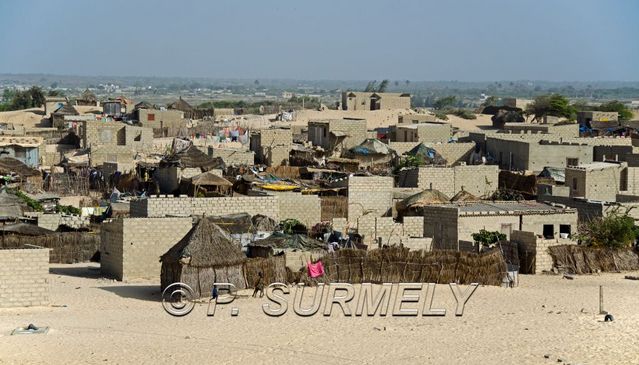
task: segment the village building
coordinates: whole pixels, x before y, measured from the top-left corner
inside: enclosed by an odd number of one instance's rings
[[[251,133],[250,138],[250,150],[255,153],[255,162],[259,164],[264,164],[271,166],[288,165],[290,152],[292,148],[292,132],[290,128],[274,128],[272,129],[262,129]]]
[[[607,123],[617,125],[618,119],[618,112],[589,111],[578,111],[577,114],[577,123],[581,125],[595,126],[590,123],[595,122],[595,124],[600,123]]]
[[[160,257],[161,265],[161,291],[173,283],[184,283],[191,287],[195,292],[196,297],[210,297],[214,283],[231,283],[238,289],[246,289],[247,285],[244,275],[243,267],[246,257],[239,246],[235,243],[227,232],[205,217],[200,219],[184,237]]]
[[[53,111],[50,118],[51,120],[51,126],[54,128],[61,129],[65,128],[67,123],[65,118],[68,116],[79,116],[80,113],[70,104],[66,103],[57,108]]]
[[[578,218],[576,209],[555,206],[533,201],[484,201],[482,202],[468,202],[428,205],[423,207],[424,227],[424,236],[433,238],[433,248],[438,249],[475,250],[475,245],[472,234],[484,229],[490,231],[496,231],[506,234],[508,238],[514,230],[533,232],[536,235],[546,238],[555,238],[561,235],[569,237],[576,232]]]
[[[616,201],[618,194],[622,191],[628,191],[628,174],[627,163],[623,162],[618,163],[604,162],[594,162],[587,164],[580,164],[576,166],[567,166],[565,172],[565,178],[566,184],[570,189],[570,197],[578,197],[587,199],[612,202]]]
[[[169,110],[141,107],[138,103],[132,114],[132,119],[138,121],[142,126],[156,128],[172,127],[179,126],[184,120],[184,112],[180,110],[167,109]]]
[[[8,157],[13,158],[32,168],[37,168],[40,164],[40,152],[43,146],[43,137],[11,136],[0,136],[0,157]]]
[[[137,153],[143,153],[150,152],[153,147],[153,134],[151,128],[138,127],[116,122],[83,121],[79,132],[82,147],[90,149],[90,164],[93,166],[98,166],[106,162],[131,163]]]
[[[365,119],[353,118],[345,118],[341,119],[321,120],[313,120],[308,122],[308,140],[315,146],[320,147],[330,155],[335,154],[338,158],[342,152],[360,144],[368,138],[367,133],[367,124]]]
[[[521,123],[506,123],[502,130],[504,133],[521,134],[551,134],[555,136],[566,138],[577,138],[580,136],[579,125],[578,123],[570,122],[560,122],[555,124],[551,124],[547,123],[543,124]]]
[[[390,127],[391,130],[390,135],[393,142],[413,142],[436,143],[440,142],[447,143],[451,138],[453,133],[451,125],[447,123],[435,122],[425,122],[417,124],[399,125]]]
[[[398,116],[398,124],[417,124],[431,122],[437,122],[437,117],[433,114],[403,114]]]
[[[45,96],[44,111],[45,118],[46,117],[50,117],[53,112],[59,109],[68,103],[68,101],[69,101],[67,97],[49,96]]]
[[[221,158],[213,158],[204,153],[196,147],[190,141],[174,140],[171,154],[163,158],[155,172],[153,178],[157,185],[161,194],[175,194],[180,193],[180,188],[183,179],[189,179],[206,172],[214,171],[220,177],[225,166]]]
[[[360,92],[348,91],[342,93],[342,109],[351,111],[362,110],[368,110],[366,111],[377,110],[406,109],[410,109],[411,105],[411,95],[407,93],[366,92]]]
[[[485,143],[486,152],[498,163],[500,168],[506,170],[514,170],[540,172],[543,168],[548,166],[555,167],[563,167],[593,162],[593,146],[583,143],[577,143],[541,140],[533,138],[503,138],[488,136]]]
[[[126,112],[126,106],[121,99],[115,99],[113,100],[109,100],[102,103],[103,114],[110,117],[117,119],[121,118]]]

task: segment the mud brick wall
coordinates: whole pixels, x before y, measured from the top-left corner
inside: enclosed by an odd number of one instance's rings
[[[357,176],[349,177],[348,188],[348,218],[349,222],[355,222],[357,218],[365,214],[376,216],[382,216],[391,210],[393,198],[393,188],[394,182],[392,177],[367,176],[365,177]]]
[[[124,218],[104,225],[101,237],[101,269],[103,274],[118,280],[155,279],[160,278],[161,264],[158,259],[170,248],[181,240],[189,231],[192,227],[192,218]]]
[[[49,264],[49,249],[41,248],[26,248],[22,249],[0,249],[0,308],[14,307],[43,306],[49,304],[49,286],[48,282]]]
[[[224,197],[204,198],[182,197],[151,197],[147,199],[139,199],[131,201],[130,213],[131,217],[159,217],[174,216],[179,217],[197,215],[224,215],[240,213],[247,213],[252,215],[261,214],[279,221],[279,206],[278,197],[274,196],[264,196],[254,197]]]

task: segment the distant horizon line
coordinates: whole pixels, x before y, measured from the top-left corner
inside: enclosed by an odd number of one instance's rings
[[[435,83],[439,82],[444,83],[483,83],[506,82],[533,82],[556,83],[639,83],[639,80],[555,80],[533,79],[505,79],[483,80],[461,80],[457,79],[419,80],[402,78],[400,79],[389,78],[369,79],[323,79],[281,78],[269,78],[253,77],[249,78],[227,77],[199,76],[159,76],[137,75],[103,75],[97,74],[93,75],[79,74],[36,73],[20,73],[0,72],[0,76],[37,76],[60,77],[71,77],[88,78],[92,77],[99,78],[139,78],[162,79],[203,79],[219,81],[246,81],[253,82],[254,80],[263,81],[297,81],[320,82],[361,82],[380,81],[384,80],[405,82],[407,80],[412,83]]]

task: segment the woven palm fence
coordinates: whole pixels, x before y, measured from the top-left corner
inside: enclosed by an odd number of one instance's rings
[[[579,274],[587,274],[601,272],[614,272],[639,270],[639,256],[637,252],[631,248],[621,249],[598,248],[575,245],[560,245],[558,246],[553,246],[548,249],[553,261],[553,266],[570,273]]]
[[[502,255],[498,250],[482,254],[447,250],[427,252],[421,251],[412,251],[402,248],[390,248],[381,250],[366,251],[360,250],[341,250],[332,255],[327,255],[322,259],[326,273],[325,282],[369,283],[425,282],[438,283],[457,283],[462,284],[479,283],[483,285],[501,285],[506,271],[506,264]]]

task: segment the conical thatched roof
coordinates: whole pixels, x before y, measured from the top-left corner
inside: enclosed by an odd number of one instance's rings
[[[398,211],[403,211],[412,208],[416,208],[434,204],[440,204],[449,203],[450,199],[444,194],[437,190],[429,189],[413,195],[399,202],[397,206]]]
[[[180,97],[179,99],[167,105],[167,109],[173,109],[182,111],[187,112],[193,111],[194,109],[190,104],[185,101]]]
[[[134,106],[134,109],[155,109],[155,105],[149,102],[145,101],[141,101]]]
[[[85,101],[96,102],[97,100],[97,98],[95,94],[88,89],[85,89],[82,93],[78,99],[81,100]]]
[[[466,202],[479,201],[481,200],[472,194],[464,190],[463,190],[459,192],[449,201],[454,202]]]
[[[160,261],[165,262],[178,262],[195,267],[219,267],[236,265],[244,262],[246,258],[238,244],[234,243],[228,233],[209,219],[204,218],[199,221],[184,238],[162,255]]]

